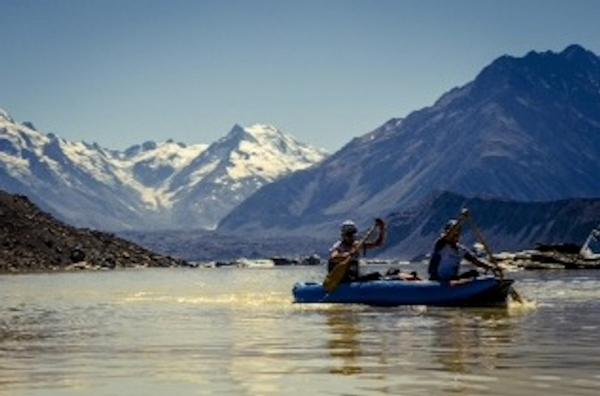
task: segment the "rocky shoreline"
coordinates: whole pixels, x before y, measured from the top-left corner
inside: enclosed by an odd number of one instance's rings
[[[118,237],[113,234],[87,229],[81,229],[70,226],[59,221],[50,215],[42,211],[25,196],[8,194],[0,191],[0,273],[16,273],[87,270],[109,270],[123,268],[167,267],[186,266],[190,264],[186,261],[168,256],[157,254],[142,247]]]
[[[589,258],[583,257],[579,252],[581,247],[571,244],[559,245],[539,246],[535,249],[509,253],[507,252],[496,255],[497,261],[501,264],[508,267],[516,267],[528,270],[559,270],[582,269],[600,269],[600,257]]]

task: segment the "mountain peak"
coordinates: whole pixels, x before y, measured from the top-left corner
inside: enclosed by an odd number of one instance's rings
[[[247,127],[235,124],[229,133],[209,146],[202,144],[185,145],[174,140],[141,142],[123,150],[106,150],[95,144],[70,141],[35,131],[32,123],[11,123],[7,112],[1,111],[0,116],[0,155],[0,188],[26,193],[66,219],[80,225],[115,229],[156,227],[213,227],[234,207],[265,184],[294,171],[311,166],[325,157],[325,153],[295,140],[269,124],[259,123]],[[55,186],[52,192],[47,191],[48,182]],[[97,196],[110,197],[99,201]]]
[[[564,49],[560,54],[562,58],[566,60],[569,64],[576,64],[580,66],[591,65],[598,67],[600,64],[600,58],[594,52],[590,51],[579,45],[573,44]]]
[[[15,122],[14,121],[6,111],[1,108],[0,109],[0,119],[3,119],[7,121],[13,123],[11,122]]]
[[[231,135],[235,135],[248,134],[254,136],[260,135],[279,134],[281,133],[278,128],[277,128],[272,125],[268,124],[256,123],[249,126],[243,126],[236,123],[232,128],[228,134]]]
[[[273,126],[268,124],[255,123],[250,126],[242,126],[238,124],[235,124],[227,135],[222,138],[221,141],[235,144],[239,144],[239,142],[246,141],[256,143],[268,141],[292,139]]]
[[[155,150],[157,147],[157,143],[153,141],[150,140],[148,141],[143,142],[141,146],[143,151],[148,151]]]
[[[393,120],[382,128],[353,141],[322,163],[266,186],[245,200],[220,223],[220,230],[230,232],[320,233],[332,228],[338,220],[352,216],[359,221],[418,204],[434,190],[449,190],[464,196],[493,196],[522,201],[536,201],[597,196],[600,189],[600,132],[600,67],[588,51],[579,46],[573,46],[562,52],[530,52],[523,56],[501,56],[483,70],[475,80],[447,93],[432,106],[411,113],[402,121]]]
[[[33,123],[34,122],[28,121],[24,121],[23,123],[22,121],[22,125],[34,131],[37,131],[37,129]]]
[[[474,92],[480,97],[491,97],[501,92],[510,92],[513,97],[516,91],[522,92],[532,92],[536,89],[542,91],[551,86],[563,91],[576,84],[582,84],[576,80],[585,80],[582,86],[585,91],[585,86],[593,86],[598,84],[598,76],[600,72],[600,58],[590,51],[577,44],[566,47],[562,52],[546,51],[541,52],[531,51],[521,57],[515,57],[506,55],[499,57],[481,71],[474,81]]]
[[[231,140],[235,140],[235,141],[243,139],[247,134],[247,133],[244,127],[239,124],[236,123],[228,133],[228,134],[221,138],[220,140],[225,140],[229,141]]]
[[[242,131],[244,131],[244,127],[241,125],[237,123],[235,124],[234,124],[229,133],[230,134],[234,134],[238,133]]]
[[[277,128],[273,126],[268,124],[263,124],[257,123],[245,128],[246,131],[254,135],[276,134],[280,134],[281,132]]]
[[[576,44],[574,44],[567,46],[560,54],[564,57],[571,58],[569,57],[578,56],[589,56],[591,55],[595,57],[596,56],[593,52],[586,49],[580,45]]]

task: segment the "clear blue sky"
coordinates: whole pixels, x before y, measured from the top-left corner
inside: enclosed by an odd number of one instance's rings
[[[271,123],[307,142],[335,151],[354,136],[362,135],[392,117],[404,116],[412,111],[433,103],[444,91],[472,80],[481,69],[501,54],[523,55],[531,49],[560,51],[569,44],[578,43],[600,55],[600,1],[386,1],[382,0],[348,1],[320,0],[239,1],[45,0],[0,0],[0,106],[19,120],[32,120],[39,129],[73,140],[96,141],[105,147],[122,148],[141,141],[174,139],[190,143],[209,143],[226,133],[233,124]]]

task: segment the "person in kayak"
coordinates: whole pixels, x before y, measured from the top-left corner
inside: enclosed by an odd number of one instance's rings
[[[359,271],[359,259],[361,252],[365,254],[367,250],[379,247],[383,245],[386,235],[386,231],[385,222],[379,218],[374,222],[379,231],[378,238],[372,242],[367,242],[363,244],[362,249],[357,249],[359,243],[355,238],[358,230],[354,222],[350,220],[344,221],[341,226],[341,238],[330,248],[330,255],[328,263],[328,271],[331,272],[336,265],[343,262],[350,256],[351,260],[348,270],[343,278],[342,282],[362,281],[377,280],[382,278],[382,274],[375,272],[360,276]]]
[[[461,259],[465,259],[474,265],[484,269],[493,271],[495,273],[496,269],[491,265],[481,260],[471,251],[459,243],[462,229],[460,222],[454,219],[447,222],[439,239],[435,242],[433,252],[431,256],[428,269],[430,280],[434,280],[444,282],[461,279],[474,278],[480,275],[477,270],[472,270],[459,274]]]

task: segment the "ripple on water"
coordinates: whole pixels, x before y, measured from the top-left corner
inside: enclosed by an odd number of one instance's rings
[[[411,395],[460,393],[471,394],[568,394],[595,395],[600,385],[600,350],[597,339],[600,282],[592,275],[516,273],[518,291],[529,300],[524,304],[510,304],[506,309],[455,309],[416,307],[377,308],[379,307],[292,304],[291,289],[294,281],[314,278],[322,273],[314,269],[276,269],[268,270],[191,271],[167,270],[110,273],[110,276],[94,274],[16,277],[2,284],[0,295],[4,312],[0,320],[0,395],[25,394],[51,395],[83,392],[87,395],[117,394],[125,388],[132,394],[156,395],[170,393],[292,395],[319,394],[398,394]]]

